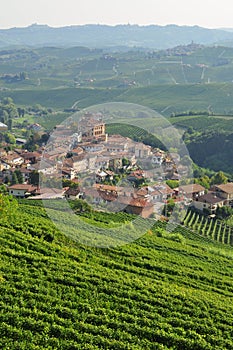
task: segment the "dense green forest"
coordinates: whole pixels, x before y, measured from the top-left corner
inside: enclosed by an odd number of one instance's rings
[[[172,234],[166,231],[163,223],[158,223],[142,237],[133,243],[117,248],[102,249],[80,245],[69,239],[55,227],[51,223],[42,207],[23,201],[16,208],[16,202],[1,198],[2,215],[0,230],[1,244],[0,301],[1,307],[0,348],[5,349],[157,349],[232,349],[232,324],[233,260],[232,249],[228,245],[215,242],[209,237],[201,236],[180,226]],[[104,213],[99,220],[104,220]],[[124,220],[130,220],[128,215]],[[116,222],[120,220],[116,215]]]

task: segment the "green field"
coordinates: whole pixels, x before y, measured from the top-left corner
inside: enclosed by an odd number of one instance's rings
[[[174,51],[170,52],[165,51],[151,52],[151,50],[122,52],[118,50],[109,53],[103,50],[93,50],[83,47],[63,48],[47,47],[43,48],[6,50],[0,51],[0,99],[4,96],[11,96],[17,105],[33,105],[39,103],[44,106],[59,109],[69,108],[78,101],[77,107],[82,108],[105,102],[117,101],[138,103],[156,110],[169,117],[172,113],[182,112],[190,110],[211,111],[216,114],[233,114],[232,96],[233,66],[233,48],[218,47],[201,47],[192,49],[185,55],[178,55]],[[23,72],[27,75],[25,80],[18,80],[11,77]]]
[[[163,223],[158,224],[145,235],[133,243],[118,248],[106,249],[96,248],[80,245],[70,240],[56,229],[47,218],[44,209],[29,204],[20,204],[12,222],[1,220],[0,235],[1,243],[0,306],[0,345],[1,349],[143,349],[233,349],[232,334],[233,259],[232,248],[192,233],[181,227],[176,229],[176,233],[167,233],[162,229]]]
[[[0,98],[8,96],[13,98],[16,104],[21,105],[34,105],[38,103],[46,107],[51,107],[57,109],[71,108],[74,103],[78,101],[77,107],[81,108],[85,108],[90,106],[107,102],[125,102],[139,104],[153,109],[165,116],[169,116],[173,113],[195,110],[200,111],[206,111],[209,109],[216,114],[223,115],[232,114],[233,109],[232,90],[232,84],[227,83],[225,84],[208,84],[202,85],[198,84],[180,85],[156,85],[148,87],[112,88],[111,89],[101,88],[71,88],[47,89],[26,89],[3,91],[0,92]]]
[[[169,118],[169,121],[174,125],[182,128],[187,129],[191,127],[195,130],[200,131],[205,131],[205,130],[218,132],[225,131],[229,132],[233,132],[233,117],[231,116],[227,117],[221,116],[205,116],[201,115],[199,116],[195,116],[177,117]]]

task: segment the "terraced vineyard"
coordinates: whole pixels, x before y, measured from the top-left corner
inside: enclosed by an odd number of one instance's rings
[[[179,227],[174,233],[165,232],[163,223],[158,223],[145,235],[134,243],[113,249],[93,248],[76,244],[58,231],[51,223],[42,207],[20,204],[11,222],[1,221],[0,234],[1,245],[0,304],[0,349],[144,349],[232,349],[233,345],[232,337],[233,309],[232,303],[233,289],[233,253],[230,247],[209,241],[206,237],[195,235],[183,227]]]
[[[186,218],[184,220],[184,225],[198,233],[205,236],[224,244],[226,244],[233,245],[233,227],[226,224],[222,221],[216,219],[208,218],[204,217],[203,215],[196,212],[190,210],[187,214]]]

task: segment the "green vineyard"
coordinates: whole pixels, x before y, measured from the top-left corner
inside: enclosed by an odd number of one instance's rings
[[[107,349],[126,350],[165,349],[190,350],[233,349],[232,335],[233,313],[232,297],[233,293],[233,255],[231,246],[220,244],[209,239],[213,231],[208,232],[208,237],[195,234],[183,226],[170,233],[165,230],[165,224],[160,222],[135,242],[117,248],[105,249],[89,247],[75,243],[59,231],[51,222],[47,216],[44,208],[28,203],[19,205],[17,210],[10,205],[12,216],[8,221],[3,217],[0,224],[0,350],[44,350]],[[113,223],[127,221],[131,217],[121,214],[111,214]],[[216,224],[215,234],[220,242],[227,235],[223,228],[219,229]],[[197,216],[191,216],[192,227],[199,227]],[[104,222],[105,216],[101,213],[91,218]]]
[[[205,236],[220,243],[231,245],[233,245],[233,227],[230,226],[226,224],[222,221],[215,219],[206,217],[199,213],[191,210],[189,210],[183,222],[186,227],[190,229],[203,236]]]

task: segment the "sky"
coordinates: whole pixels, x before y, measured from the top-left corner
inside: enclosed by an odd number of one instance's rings
[[[233,1],[231,0],[132,0],[32,0],[0,0],[2,2],[0,14],[0,28],[23,27],[36,23],[39,24],[46,24],[50,26],[55,27],[70,25],[97,24],[106,24],[110,25],[123,24],[132,24],[147,25],[151,24],[164,25],[168,24],[187,25],[197,25],[208,28],[233,28]]]

